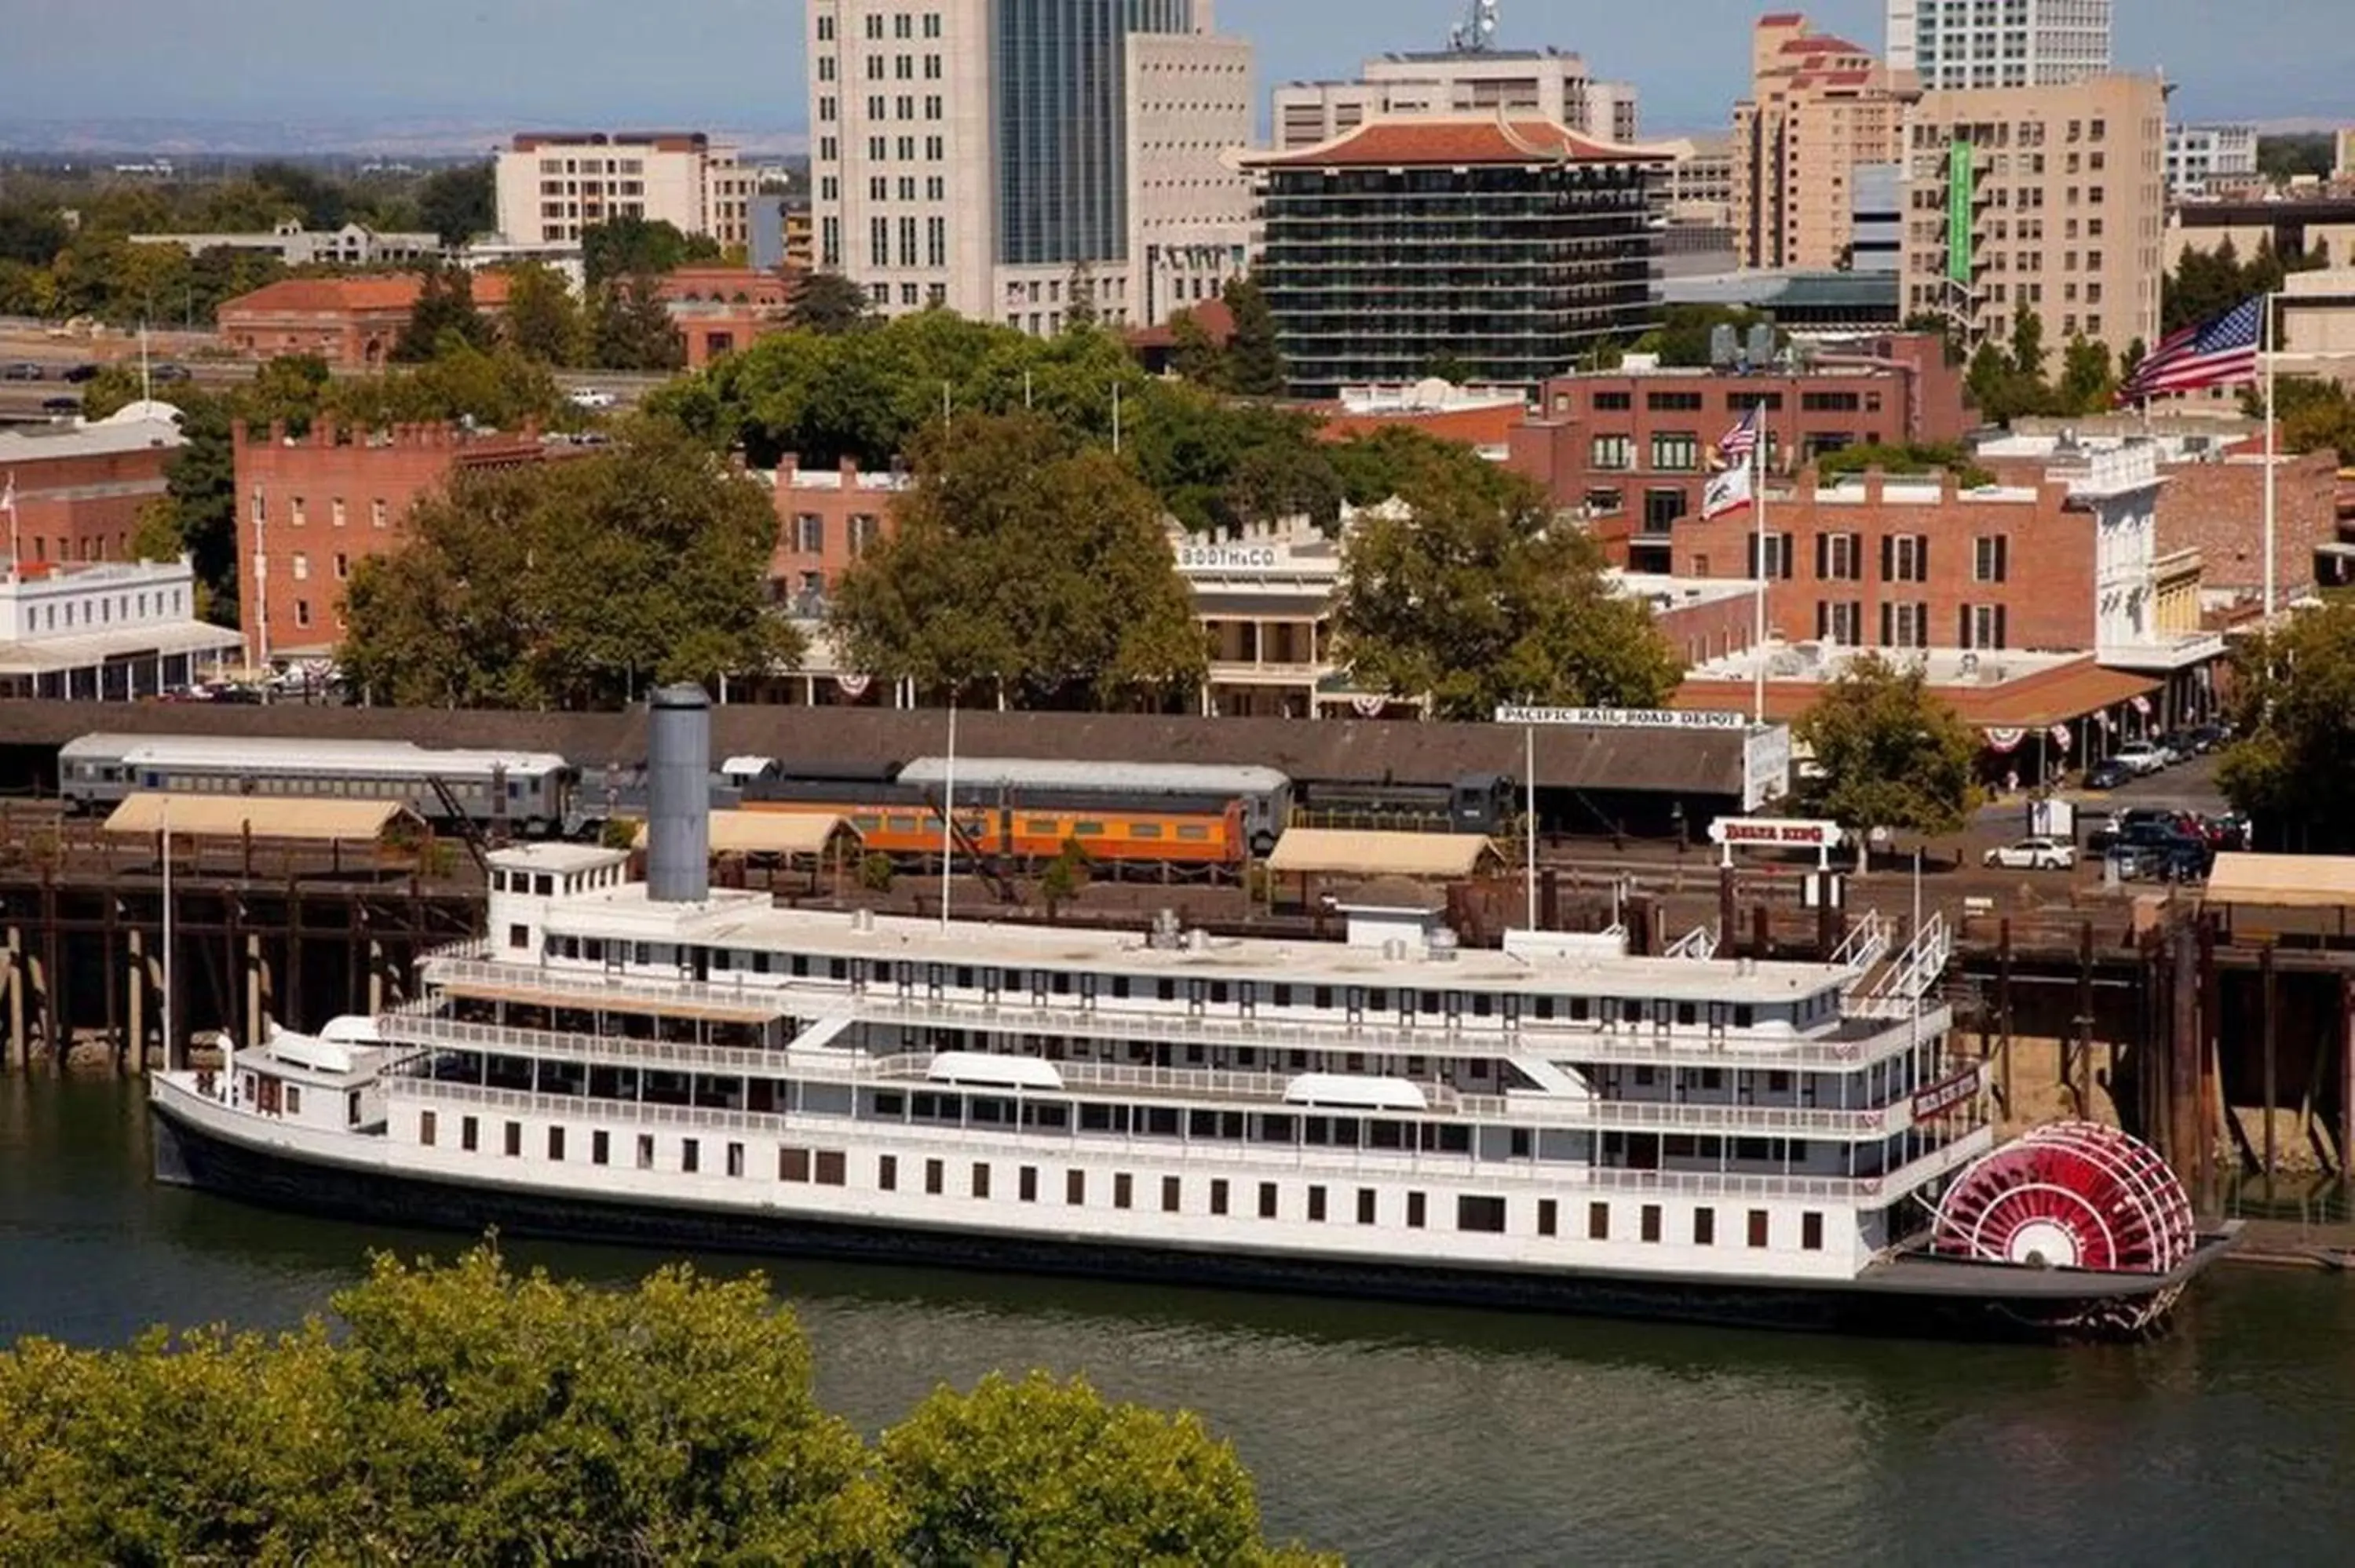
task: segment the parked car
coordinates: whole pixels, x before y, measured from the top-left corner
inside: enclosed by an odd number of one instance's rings
[[[2208,724],[2196,726],[2186,732],[2192,743],[2194,755],[2205,755],[2220,749],[2231,742],[2232,736],[2229,727],[2217,724]]]
[[[145,373],[154,383],[179,383],[193,381],[193,372],[186,366],[175,363],[165,362],[152,365]]]
[[[2076,864],[2076,853],[2073,846],[2046,836],[2020,840],[2011,844],[1989,849],[1983,857],[1986,866],[2017,870],[2070,870]]]
[[[613,393],[600,388],[589,387],[577,387],[568,393],[568,399],[573,406],[585,409],[599,410],[613,408],[616,400]]]
[[[2172,832],[2191,836],[2196,833],[2196,818],[2190,813],[2166,807],[2132,807],[2114,813],[2088,836],[2088,849],[2098,854],[2119,843],[2145,842],[2155,834]]]
[[[2150,740],[2130,741],[2121,747],[2112,759],[2123,765],[2138,776],[2155,774],[2177,760],[2164,746]]]
[[[2086,771],[2083,782],[2083,788],[2095,790],[2107,790],[2115,789],[2130,781],[2137,776],[2132,769],[2115,759],[2107,759],[2094,765]]]
[[[95,364],[85,362],[70,366],[61,374],[61,379],[69,383],[83,383],[93,379],[101,373],[101,366]]]
[[[0,367],[0,378],[11,381],[39,381],[46,378],[46,368],[40,363],[28,361],[8,363],[5,367]]]
[[[2205,878],[2212,863],[2212,855],[2201,841],[2186,834],[2171,832],[2139,841],[2122,842],[2109,851],[2109,858],[2117,865],[2121,881],[2196,882]]]
[[[82,409],[82,400],[77,396],[60,396],[45,398],[41,405],[42,411],[52,416],[69,416],[79,415]]]

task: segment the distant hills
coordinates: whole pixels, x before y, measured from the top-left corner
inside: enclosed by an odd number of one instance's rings
[[[100,158],[138,154],[186,159],[352,154],[418,159],[446,159],[486,154],[517,131],[595,130],[709,130],[715,139],[761,155],[791,155],[806,152],[807,137],[804,132],[633,122],[606,125],[538,121],[501,122],[475,118],[357,120],[345,122],[94,117],[82,120],[12,120],[0,116],[0,155]]]

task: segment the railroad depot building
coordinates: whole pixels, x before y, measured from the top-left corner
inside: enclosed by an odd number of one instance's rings
[[[401,425],[381,431],[355,430],[323,420],[301,437],[290,437],[282,424],[257,429],[240,422],[232,426],[241,627],[249,663],[261,668],[294,659],[326,660],[342,635],[344,588],[358,560],[393,549],[405,538],[408,512],[419,497],[441,487],[458,471],[535,463],[578,449],[549,446],[529,421],[514,432],[467,430],[452,424]]]
[[[374,370],[383,367],[410,320],[423,285],[419,273],[285,279],[222,303],[216,315],[221,347],[241,356],[263,360],[291,355],[316,355],[337,369]],[[508,281],[504,273],[480,270],[470,277],[474,304],[488,313],[505,308]]]
[[[1771,471],[1788,471],[1843,448],[1860,445],[1960,443],[1970,430],[1960,367],[1950,365],[1936,334],[1892,334],[1812,350],[1795,362],[1759,367],[1675,368],[1633,361],[1612,372],[1553,376],[1544,382],[1538,408],[1510,432],[1510,466],[1543,485],[1556,504],[1579,511],[1614,565],[1656,574],[1685,570],[1677,545],[1699,511],[1719,440],[1753,408],[1759,408]]]
[[[129,560],[139,508],[166,493],[165,470],[183,444],[178,410],[158,401],[129,405],[105,420],[0,430],[0,493],[13,494],[9,535],[0,538],[0,551],[17,550],[26,564]]]

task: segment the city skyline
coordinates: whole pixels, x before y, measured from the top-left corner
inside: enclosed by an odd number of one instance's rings
[[[233,16],[180,0],[20,0],[0,65],[0,111],[12,122],[160,119],[322,123],[434,117],[797,130],[806,126],[801,5],[774,0],[688,0],[659,10],[602,0],[418,0],[398,8],[341,14],[323,26],[319,8],[285,0],[241,0]],[[2355,45],[2337,20],[2339,0],[2275,0],[2254,15],[2193,0],[2138,0],[2119,9],[2115,57],[2121,70],[2164,69],[2179,85],[2172,110],[2182,120],[2355,116],[2350,80]],[[1558,0],[1505,0],[1501,47],[1557,46],[1580,50],[1599,76],[1636,82],[1648,131],[1668,132],[1724,126],[1745,87],[1750,26],[1767,7],[1750,0],[1695,0],[1600,21],[1592,10]],[[1462,8],[1456,0],[1362,0],[1351,7],[1353,45],[1338,47],[1324,8],[1287,0],[1216,0],[1219,28],[1257,45],[1260,112],[1269,88],[1286,79],[1353,75],[1363,54],[1440,48]],[[1827,0],[1799,6],[1819,26],[1879,52],[1886,0]]]

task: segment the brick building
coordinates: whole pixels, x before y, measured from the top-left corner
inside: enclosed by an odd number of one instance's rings
[[[1511,433],[1511,465],[1545,486],[1558,505],[1582,508],[1614,564],[1650,573],[1682,569],[1671,547],[1698,506],[1710,470],[1713,445],[1754,405],[1763,406],[1772,471],[1784,471],[1849,445],[1959,442],[1968,429],[1961,369],[1948,365],[1939,337],[1916,333],[1864,340],[1850,353],[1819,353],[1806,369],[1747,374],[1696,369],[1630,370],[1556,377],[1544,383],[1540,408]]]
[[[2122,417],[2073,422],[2086,427],[2063,432],[2051,420],[1979,447],[1976,459],[2007,482],[2031,482],[2059,457],[2064,440],[2078,451],[2116,450],[2130,440],[2147,443],[2156,455],[2165,480],[2157,508],[2157,548],[2162,556],[2195,550],[2202,562],[2202,596],[2209,609],[2262,598],[2264,464],[2262,436],[2243,420],[2219,428],[2219,421],[2190,418],[2162,422],[2145,432],[2141,420]],[[2279,458],[2276,478],[2275,588],[2286,603],[2332,579],[2328,558],[2342,553],[2338,499],[2338,456],[2328,451]]]
[[[128,561],[139,508],[165,493],[165,469],[183,444],[176,412],[161,403],[134,404],[104,421],[0,431],[0,492],[13,488],[15,510],[10,537],[0,537],[0,551],[9,551],[11,536],[25,563]]]
[[[290,439],[282,425],[258,431],[240,423],[232,428],[241,625],[250,661],[258,667],[292,657],[326,657],[341,635],[343,588],[357,561],[399,546],[412,503],[460,470],[510,466],[544,461],[549,451],[529,422],[518,433],[467,432],[453,425],[404,425],[381,432],[351,431],[323,421],[303,438]]]
[[[1828,483],[1808,469],[1785,486],[1769,486],[1764,525],[1771,634],[1778,641],[1907,651],[1951,649],[1977,654],[2093,652],[2105,663],[2144,669],[2199,640],[2200,558],[2197,550],[2160,550],[2156,518],[2163,479],[2154,450],[2142,447],[2082,454],[2044,468],[2036,482],[1958,491],[1951,475],[1897,479],[1876,471]],[[1755,580],[1759,521],[1747,511],[1680,525],[1673,550],[1679,577]]]
[[[781,273],[738,267],[694,266],[680,268],[659,281],[657,294],[683,336],[688,368],[701,368],[717,356],[746,347],[761,337],[785,330],[795,291],[794,281]]]
[[[910,486],[909,476],[900,471],[864,472],[849,459],[832,470],[803,470],[795,454],[786,454],[773,475],[763,476],[771,488],[780,528],[771,570],[773,594],[797,617],[815,618],[843,571],[891,527],[890,510],[893,501]]]
[[[387,363],[412,313],[423,283],[418,274],[378,276],[287,279],[222,303],[217,315],[219,343],[231,353],[264,360],[288,355],[318,355],[337,369],[378,369]],[[486,312],[503,309],[506,296],[506,276],[485,270],[470,278],[474,304]]]

